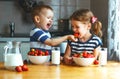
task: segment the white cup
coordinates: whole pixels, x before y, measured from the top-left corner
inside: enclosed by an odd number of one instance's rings
[[[60,51],[58,50],[52,50],[52,64],[59,65],[60,63]]]
[[[102,48],[99,56],[99,65],[102,66],[106,65],[107,63],[107,48]]]
[[[62,42],[60,45],[60,51],[61,53],[65,53],[66,48],[67,44],[67,42]]]

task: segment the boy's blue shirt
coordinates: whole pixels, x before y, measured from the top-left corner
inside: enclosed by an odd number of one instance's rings
[[[30,48],[32,48],[42,50],[44,51],[47,50],[51,53],[51,46],[49,46],[44,43],[46,39],[51,38],[51,36],[49,32],[41,29],[39,28],[33,28],[30,33]]]

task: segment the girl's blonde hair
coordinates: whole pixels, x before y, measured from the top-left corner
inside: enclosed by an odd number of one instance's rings
[[[100,37],[101,39],[102,35],[102,29],[101,31],[102,27],[102,23],[100,21],[99,22],[97,18],[94,23],[93,21],[92,21],[94,16],[92,12],[88,9],[80,9],[76,11],[70,16],[70,20],[75,20],[80,21],[84,23],[91,23],[92,27],[91,28],[91,32]]]

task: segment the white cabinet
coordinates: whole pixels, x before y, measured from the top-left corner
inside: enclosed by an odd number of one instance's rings
[[[0,62],[3,61],[4,61],[4,55],[3,57],[4,53],[4,46],[7,44],[4,42],[0,42]]]
[[[21,52],[23,60],[27,59],[27,54],[30,49],[30,43],[28,42],[24,42],[22,43],[21,44]]]

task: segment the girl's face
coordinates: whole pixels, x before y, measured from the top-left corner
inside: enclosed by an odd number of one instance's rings
[[[52,25],[53,21],[53,17],[54,15],[52,10],[44,8],[45,9],[42,9],[38,18],[36,22],[39,29],[40,28],[44,30],[49,30]]]
[[[86,24],[82,22],[75,20],[71,20],[72,29],[74,33],[79,33],[79,38],[82,38],[86,36],[87,34],[88,32],[89,34],[90,27],[89,23],[86,23]]]

